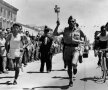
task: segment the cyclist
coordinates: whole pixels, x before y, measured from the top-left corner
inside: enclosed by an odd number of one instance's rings
[[[98,36],[100,33],[100,31],[96,31],[94,35],[94,43],[93,48],[94,52],[94,56],[97,57],[99,44],[99,40]]]
[[[108,35],[108,32],[107,34],[106,27],[105,26],[101,26],[101,30],[99,34],[97,36],[98,41],[99,39],[98,45],[98,49],[106,49],[108,45],[108,37],[107,39]],[[101,52],[98,52],[98,59],[99,57],[98,65],[100,65],[101,61]]]

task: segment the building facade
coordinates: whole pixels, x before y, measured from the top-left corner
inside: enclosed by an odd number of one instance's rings
[[[0,0],[0,28],[7,29],[5,28],[9,28],[13,25],[12,24],[16,22],[17,12],[19,10],[6,2],[2,0]]]
[[[28,31],[31,36],[37,36],[37,35],[39,32],[40,31],[36,29],[27,25],[21,24],[22,26],[22,31],[24,32]]]

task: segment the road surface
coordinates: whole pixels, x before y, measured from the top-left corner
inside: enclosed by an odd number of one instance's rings
[[[74,78],[74,82],[73,87],[68,87],[68,83],[69,83],[67,72],[63,70],[63,64],[62,57],[62,53],[61,53],[54,55],[53,60],[52,59],[53,63],[52,72],[48,73],[46,73],[46,69],[45,68],[45,73],[40,73],[39,71],[40,65],[40,61],[36,61],[31,63],[28,63],[28,66],[23,68],[24,70],[24,71],[20,73],[20,75],[18,79],[18,84],[16,85],[11,85],[12,81],[13,83],[14,75],[14,71],[9,71],[9,74],[0,74],[0,90],[108,90],[108,79],[105,84],[101,82],[100,79],[95,79],[101,77],[101,73],[100,69],[97,65],[97,62],[98,58],[96,57],[94,57],[94,52],[92,51],[90,51],[89,56],[88,58],[83,58],[83,63],[78,63],[78,72],[76,76],[76,78]]]

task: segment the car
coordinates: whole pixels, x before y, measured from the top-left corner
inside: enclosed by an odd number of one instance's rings
[[[83,58],[88,58],[89,50],[89,46],[87,45],[84,46]]]

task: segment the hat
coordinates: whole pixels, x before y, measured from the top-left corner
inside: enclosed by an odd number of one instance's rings
[[[70,21],[71,19],[74,23],[75,22],[72,16],[71,15],[68,19],[68,24]]]
[[[21,27],[21,25],[17,23],[14,23],[13,26],[14,28],[16,26]]]
[[[101,31],[105,31],[105,26],[103,26],[105,25],[101,26]]]
[[[46,26],[45,25],[44,32],[49,32],[49,28]]]

